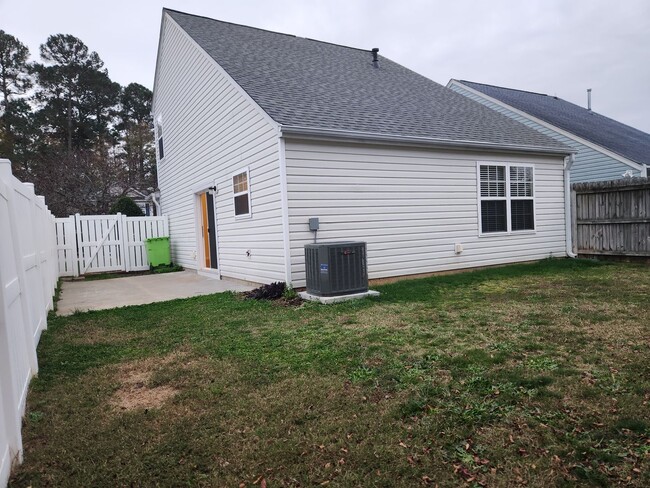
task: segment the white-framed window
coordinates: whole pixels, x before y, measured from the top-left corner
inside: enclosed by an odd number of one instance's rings
[[[238,218],[247,217],[251,217],[250,192],[250,177],[248,168],[232,175],[234,216]]]
[[[483,235],[504,233],[529,232],[536,230],[535,218],[534,167],[528,164],[514,163],[479,162],[477,168],[479,215],[479,234]]]
[[[163,131],[162,122],[160,116],[156,121],[155,125],[156,137],[158,152],[158,157],[161,161],[164,157]]]

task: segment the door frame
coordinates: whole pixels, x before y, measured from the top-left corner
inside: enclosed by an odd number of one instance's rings
[[[217,217],[217,198],[216,181],[206,181],[193,187],[194,212],[195,234],[195,238],[197,246],[196,267],[198,274],[208,276],[212,278],[221,279],[221,266],[219,248]],[[206,249],[202,233],[202,220],[201,195],[210,191],[212,192],[213,200],[214,220],[213,224],[214,228],[217,268],[205,268],[206,254],[209,255],[209,249]]]

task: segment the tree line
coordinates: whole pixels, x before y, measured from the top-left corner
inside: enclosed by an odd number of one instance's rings
[[[123,86],[111,80],[101,58],[78,38],[68,34],[51,35],[39,48],[39,61],[31,61],[28,47],[15,37],[0,29],[0,156],[11,159],[14,174],[23,181],[34,182],[37,194],[45,195],[47,204],[55,215],[64,216],[75,213],[96,214],[107,213],[112,204],[131,187],[144,192],[152,191],[156,187],[155,158],[151,112],[152,91],[136,82]]]

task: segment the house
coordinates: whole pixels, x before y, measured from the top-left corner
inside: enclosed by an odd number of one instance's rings
[[[575,161],[571,170],[571,182],[602,181],[617,179],[627,176],[649,176],[648,171],[650,164],[650,134],[646,133],[597,113],[588,108],[581,107],[554,96],[461,80],[451,79],[446,87],[485,105],[573,148],[576,152]]]
[[[428,79],[372,51],[282,34],[165,9],[162,16],[152,112],[155,128],[162,212],[169,217],[173,262],[202,273],[262,283],[284,280],[296,286],[305,286],[304,244],[317,241],[363,240],[367,242],[369,278],[374,279],[533,260],[570,254],[568,215],[568,170],[572,162],[571,148]],[[309,218],[319,218],[319,231],[310,231]]]
[[[151,216],[156,215],[156,211],[155,207],[152,203],[149,194],[132,187],[130,187],[123,195],[131,198],[142,211],[143,215],[147,216]]]

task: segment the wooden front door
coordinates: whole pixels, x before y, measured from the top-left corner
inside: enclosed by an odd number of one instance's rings
[[[205,192],[200,195],[201,213],[201,220],[202,234],[204,254],[204,262],[205,268],[218,269],[217,257],[216,228],[214,206],[214,198],[211,192]]]

